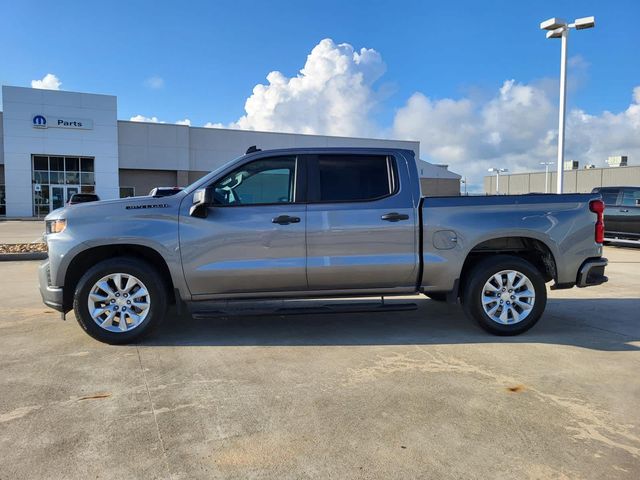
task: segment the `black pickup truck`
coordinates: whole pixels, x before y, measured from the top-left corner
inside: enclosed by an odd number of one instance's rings
[[[606,206],[604,214],[605,230],[605,241],[620,242],[627,242],[631,241],[640,244],[640,187],[620,186],[622,187],[604,187],[594,188],[591,192],[601,194]]]

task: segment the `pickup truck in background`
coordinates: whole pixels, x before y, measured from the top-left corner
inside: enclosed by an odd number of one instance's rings
[[[186,305],[195,317],[212,316],[249,302],[282,305],[289,299],[307,299],[424,295],[440,301],[461,302],[466,314],[491,333],[510,336],[526,331],[538,321],[546,306],[546,282],[553,282],[552,288],[586,287],[607,281],[602,253],[604,205],[599,194],[587,194],[422,198],[414,153],[406,150],[358,148],[319,148],[258,151],[252,148],[243,156],[213,172],[172,196],[159,198],[138,197],[98,202],[57,210],[46,217],[46,234],[49,256],[39,269],[40,290],[45,304],[64,313],[74,309],[77,320],[90,336],[107,343],[129,343],[148,333],[163,320],[168,304]]]
[[[627,187],[602,187],[594,188],[592,193],[601,194],[605,205],[605,241],[615,242],[640,244],[640,187]]]

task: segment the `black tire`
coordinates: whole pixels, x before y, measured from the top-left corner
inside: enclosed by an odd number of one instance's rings
[[[77,321],[84,330],[96,340],[110,344],[125,344],[133,342],[147,335],[161,323],[165,316],[167,308],[167,290],[160,274],[150,265],[145,262],[129,257],[117,257],[100,262],[88,270],[79,281],[75,289],[73,306]],[[91,289],[101,278],[114,273],[120,273],[132,275],[141,281],[148,291],[149,307],[145,318],[140,324],[127,331],[112,332],[101,327],[94,321],[89,312],[88,300]]]
[[[463,308],[468,317],[478,322],[482,328],[493,334],[502,336],[517,335],[526,331],[537,323],[546,307],[547,293],[544,278],[539,270],[529,262],[519,257],[507,255],[495,255],[480,261],[472,270],[467,277],[462,298]],[[535,296],[533,307],[525,318],[517,323],[509,324],[504,324],[492,319],[484,310],[482,302],[483,290],[487,281],[496,274],[505,270],[512,270],[525,275],[531,282]],[[502,312],[502,306],[499,311]]]
[[[443,292],[430,292],[425,294],[426,296],[432,300],[439,302],[446,302],[447,300],[447,293]]]

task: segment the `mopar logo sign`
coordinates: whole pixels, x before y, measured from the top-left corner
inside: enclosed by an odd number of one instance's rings
[[[47,122],[46,118],[42,115],[35,115],[33,118],[33,126],[36,128],[46,128],[47,126]]]
[[[32,118],[32,123],[34,128],[57,128],[80,129],[93,129],[93,122],[91,119],[73,118],[53,116],[51,114],[48,118],[41,114],[35,114]]]

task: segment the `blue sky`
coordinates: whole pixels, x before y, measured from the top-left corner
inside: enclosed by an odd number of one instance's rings
[[[324,37],[379,51],[388,69],[381,80],[389,96],[376,112],[383,123],[390,120],[394,110],[416,90],[436,98],[457,97],[473,90],[495,89],[508,77],[524,82],[558,75],[559,41],[546,41],[537,23],[550,16],[569,18],[595,14],[598,22],[596,30],[579,32],[570,38],[570,56],[580,55],[588,65],[579,89],[571,95],[570,102],[594,113],[604,110],[618,111],[628,105],[632,88],[640,82],[640,29],[628,20],[640,15],[640,1],[547,1],[525,2],[513,1],[479,2],[326,1],[318,2],[290,1],[148,2],[55,2],[3,2],[0,15],[5,20],[0,31],[0,84],[25,85],[51,71],[62,80],[64,89],[117,94],[121,118],[141,113],[171,120],[188,117],[195,123],[235,121],[243,112],[244,102],[255,84],[263,82],[268,71],[279,70],[291,77],[301,68],[308,53]],[[155,89],[145,86],[145,80],[154,75],[163,79],[164,87]]]
[[[570,74],[568,154],[583,161],[601,163],[608,154],[621,153],[640,156],[640,88],[640,39],[640,28],[631,22],[640,16],[640,2],[631,0],[589,1],[383,1],[308,1],[110,2],[54,1],[3,2],[0,7],[0,84],[27,86],[51,72],[62,82],[61,89],[118,95],[119,119],[140,115],[172,123],[187,117],[195,127],[210,122],[232,127],[420,139],[424,158],[453,166],[480,181],[480,174],[498,160],[507,162],[514,171],[529,169],[553,155],[560,45],[558,40],[546,40],[538,23],[554,15],[568,20],[595,14],[596,29],[570,32]],[[348,83],[371,67],[378,72],[353,92],[341,87],[340,93],[311,91],[316,96],[302,105],[295,103],[290,81],[304,65],[310,52],[326,37],[334,40],[318,58],[321,64],[330,58],[348,59],[350,73],[339,78]],[[254,98],[254,112],[245,117],[245,104],[256,84],[267,84],[266,75],[275,70],[282,72],[284,85],[275,86]],[[352,45],[357,55],[361,48],[372,49],[377,57],[364,65],[351,58],[354,53],[339,46],[342,42]],[[349,105],[350,113],[331,126],[341,102],[348,104],[353,96],[361,102]],[[278,95],[277,105],[260,117],[271,94]],[[301,127],[306,117],[324,117]],[[464,124],[465,135],[450,132]],[[364,109],[360,117],[353,111]]]

